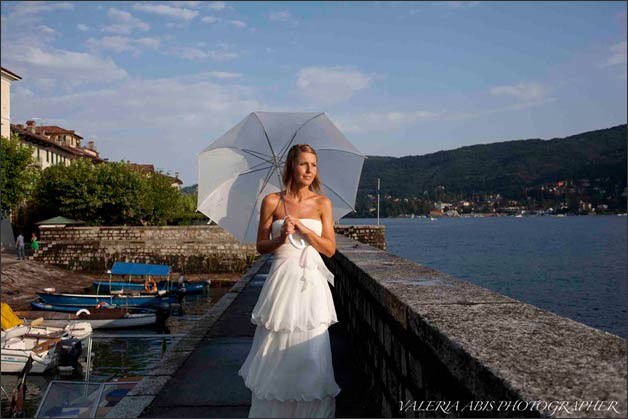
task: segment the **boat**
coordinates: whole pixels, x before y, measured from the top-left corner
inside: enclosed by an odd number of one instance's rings
[[[158,307],[163,303],[175,302],[176,297],[171,295],[166,295],[166,291],[160,291],[156,294],[143,294],[139,293],[125,294],[121,291],[111,291],[109,295],[89,294],[69,294],[46,291],[38,293],[40,300],[45,304],[56,306],[68,306],[78,308],[92,307],[97,305],[102,302],[106,303],[112,306],[125,307],[137,306],[142,307]]]
[[[3,373],[20,373],[32,358],[31,373],[43,373],[57,364],[59,354],[65,350],[57,347],[61,341],[62,347],[66,341],[81,342],[91,337],[92,329],[90,323],[79,322],[63,327],[42,326],[43,319],[38,319],[27,325],[19,319],[7,304],[2,303],[2,327],[0,343],[1,349],[1,369]]]
[[[148,264],[140,263],[116,262],[108,272],[109,276],[109,280],[93,281],[93,287],[97,290],[97,294],[120,290],[127,291],[151,291],[155,289],[170,292],[182,292],[186,294],[194,294],[204,292],[210,282],[192,282],[181,280],[181,276],[178,282],[170,281],[170,275],[171,269],[169,265]],[[112,280],[112,275],[123,276],[127,276],[127,281]],[[132,282],[133,276],[140,277],[141,282]],[[156,282],[153,277],[161,276],[166,278]]]
[[[93,329],[118,328],[126,328],[139,327],[153,325],[157,322],[157,312],[151,309],[128,307],[109,307],[99,306],[77,309],[70,306],[57,306],[46,304],[38,301],[34,301],[30,303],[33,309],[39,311],[15,311],[16,315],[24,320],[27,324],[39,318],[43,318],[43,325],[61,327],[79,322],[86,322],[90,324]]]

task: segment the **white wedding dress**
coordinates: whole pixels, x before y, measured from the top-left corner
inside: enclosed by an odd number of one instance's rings
[[[337,321],[336,313],[328,283],[333,284],[333,275],[326,267],[319,253],[310,244],[301,250],[287,242],[275,250],[271,267],[250,320],[257,325],[251,349],[238,374],[242,376],[246,386],[253,392],[249,417],[326,418],[335,416],[335,397],[340,391],[334,377],[328,327]],[[322,222],[316,219],[302,218],[301,222],[320,236],[322,232]],[[278,237],[283,220],[275,220],[272,225],[272,237]],[[294,232],[293,237],[298,242],[306,237]]]

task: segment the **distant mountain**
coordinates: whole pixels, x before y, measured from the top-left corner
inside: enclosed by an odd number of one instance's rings
[[[583,179],[608,178],[612,182],[626,187],[627,128],[625,124],[614,127],[550,140],[532,139],[468,146],[449,151],[442,151],[421,156],[391,157],[369,156],[365,162],[357,195],[376,193],[377,177],[381,179],[381,193],[399,197],[419,197],[440,186],[449,192],[465,194],[480,193],[500,193],[506,196],[519,194],[526,187],[567,179]]]
[[[488,193],[499,193],[505,196],[518,196],[525,188],[566,179],[590,179],[603,178],[625,189],[627,168],[627,125],[623,124],[615,127],[582,133],[564,138],[556,138],[549,140],[531,139],[467,146],[448,151],[441,151],[427,155],[398,157],[368,156],[364,165],[358,191],[358,202],[367,194],[376,194],[377,178],[381,179],[381,194],[388,194],[400,198],[425,196],[425,191],[429,195],[437,188],[464,195]],[[197,184],[183,188],[182,193],[197,194]]]

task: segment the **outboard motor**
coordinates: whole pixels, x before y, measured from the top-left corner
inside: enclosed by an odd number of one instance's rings
[[[156,328],[158,332],[164,332],[168,330],[166,325],[166,321],[170,314],[170,304],[163,302],[156,309]]]
[[[70,338],[68,339],[64,339],[58,342],[55,347],[55,351],[57,355],[58,359],[58,365],[62,367],[66,367],[70,366],[74,368],[74,369],[78,369],[78,360],[82,352],[82,345],[80,340],[75,338]]]

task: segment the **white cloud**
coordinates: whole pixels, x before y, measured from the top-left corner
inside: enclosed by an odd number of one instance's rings
[[[442,6],[447,7],[453,9],[467,9],[472,8],[476,6],[481,2],[478,1],[444,1],[440,2],[434,2],[431,4],[438,6]]]
[[[185,20],[187,21],[192,19],[198,15],[198,11],[177,7],[161,4],[137,3],[132,7],[136,10],[142,11],[168,17]]]
[[[210,2],[207,7],[210,9],[218,11],[222,10],[226,8],[226,6],[225,2],[220,1],[216,1],[214,2]]]
[[[257,99],[258,92],[239,85],[223,85],[210,81],[176,76],[162,79],[127,79],[108,88],[62,95],[32,96],[16,89],[13,116],[18,121],[40,115],[48,120],[63,120],[67,122],[61,126],[80,131],[86,139],[101,138],[96,144],[103,157],[115,161],[122,159],[140,163],[150,163],[171,171],[179,171],[186,184],[197,183],[197,154],[216,138],[252,111],[269,108]]]
[[[148,37],[135,39],[122,36],[111,36],[98,39],[90,38],[84,43],[91,48],[101,50],[110,50],[119,53],[128,51],[137,56],[144,49],[152,49],[154,50],[158,48],[160,44],[160,38]]]
[[[201,20],[201,22],[206,23],[210,23],[210,24],[218,22],[220,19],[216,17],[212,16],[204,16]]]
[[[128,77],[126,72],[109,59],[105,59],[88,53],[77,52],[26,44],[27,43],[6,44],[3,53],[3,58],[20,68],[20,74],[25,79],[53,78],[66,85],[76,85],[90,82],[119,80]]]
[[[173,48],[168,51],[168,54],[177,56],[192,61],[199,61],[207,59],[214,61],[228,61],[239,57],[238,53],[223,48],[215,50],[205,50],[200,48],[183,46],[185,47],[179,47]]]
[[[213,71],[208,73],[210,76],[219,79],[224,79],[224,80],[240,78],[243,75],[239,73],[225,72],[217,71]]]
[[[90,27],[84,24],[77,24],[77,29],[80,31],[89,31],[90,29]]]
[[[371,77],[359,71],[345,67],[308,67],[300,70],[297,75],[297,87],[307,98],[317,102],[330,103],[348,99],[357,91],[367,88],[371,80]]]
[[[54,29],[49,27],[45,25],[39,25],[36,29],[39,33],[46,41],[50,41],[52,40],[59,35],[59,32]]]
[[[296,26],[300,23],[287,11],[276,11],[278,12],[273,12],[269,13],[268,17],[271,21],[275,21],[289,23],[293,25],[294,26]]]
[[[243,28],[247,26],[248,25],[244,22],[239,20],[230,20],[229,23],[236,27],[241,28]]]
[[[60,10],[73,10],[74,6],[72,3],[64,2],[57,3],[44,1],[24,1],[20,2],[16,2],[13,10],[11,16],[15,17],[18,16],[33,15],[45,12],[48,12]]]
[[[526,102],[531,101],[539,101],[545,99],[549,93],[548,89],[539,83],[533,82],[528,83],[521,83],[514,85],[504,85],[492,87],[489,92],[493,95],[503,95],[512,96],[518,99]]]
[[[627,65],[627,43],[628,42],[624,41],[613,45],[609,48],[611,55],[607,58],[605,62],[601,64],[601,67],[606,67],[618,65]]]
[[[343,116],[336,119],[339,127],[342,131],[356,133],[394,131],[409,127],[414,125],[421,121],[428,120],[433,120],[442,116],[438,113],[423,110],[419,111],[402,111],[380,112],[371,112],[347,116]]]
[[[134,17],[131,13],[114,8],[110,8],[107,13],[109,18],[114,22],[110,25],[106,26],[103,30],[109,32],[128,35],[136,29],[146,31],[150,29],[150,25],[140,19]]]
[[[177,1],[176,4],[181,6],[184,7],[197,8],[203,2],[199,1]]]

